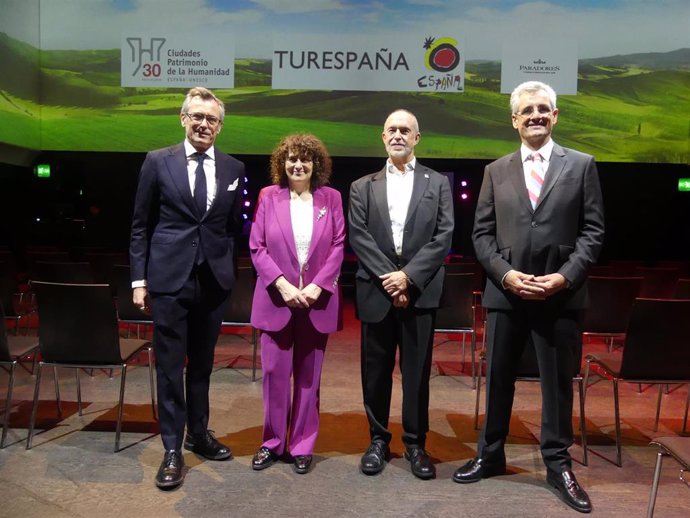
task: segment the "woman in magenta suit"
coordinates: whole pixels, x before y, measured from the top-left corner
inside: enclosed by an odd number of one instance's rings
[[[338,279],[344,251],[345,225],[340,192],[325,185],[331,174],[331,160],[322,141],[310,134],[299,134],[285,137],[271,155],[271,176],[273,184],[260,192],[249,241],[252,260],[258,276],[252,307],[251,322],[261,333],[264,411],[263,442],[252,461],[253,469],[260,470],[268,467],[286,453],[294,460],[293,469],[301,475],[309,471],[319,427],[319,392],[321,371],[328,334],[342,328],[342,317]],[[294,388],[291,394],[291,375]]]

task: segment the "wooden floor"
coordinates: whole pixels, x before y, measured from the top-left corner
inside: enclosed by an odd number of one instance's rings
[[[251,382],[251,350],[248,330],[237,330],[220,338],[211,386],[211,429],[234,450],[234,459],[226,462],[206,461],[186,451],[187,476],[184,485],[176,491],[160,492],[152,482],[162,456],[162,448],[148,402],[148,380],[146,367],[131,368],[127,377],[123,451],[113,454],[118,378],[110,379],[105,371],[81,376],[85,415],[77,415],[74,374],[70,371],[60,371],[64,418],[56,417],[51,373],[43,377],[38,422],[40,430],[30,451],[24,450],[34,381],[26,370],[19,373],[12,407],[9,446],[0,452],[1,517],[191,517],[257,516],[266,517],[443,517],[447,516],[516,517],[577,516],[545,484],[545,470],[539,454],[540,392],[537,383],[519,383],[507,449],[509,474],[470,485],[457,485],[450,478],[455,469],[475,454],[477,431],[473,428],[474,398],[468,364],[461,361],[459,342],[437,335],[431,384],[429,451],[437,463],[438,478],[424,482],[413,477],[402,455],[400,415],[401,399],[399,377],[395,381],[392,409],[393,458],[382,474],[371,478],[358,473],[359,457],[368,445],[367,425],[362,406],[359,366],[359,327],[350,305],[346,306],[346,329],[332,336],[327,349],[321,389],[321,427],[313,470],[307,475],[296,475],[288,464],[278,464],[260,473],[250,468],[251,457],[260,443],[262,416],[261,382]],[[589,387],[586,410],[590,450],[589,466],[575,465],[576,476],[592,497],[594,516],[631,518],[645,515],[657,451],[647,443],[654,437],[680,433],[687,387],[683,387],[663,396],[660,431],[652,431],[656,399],[656,389],[623,384],[621,391],[621,412],[623,424],[623,468],[616,467],[611,461],[615,456],[612,388],[610,382],[600,381]],[[665,461],[657,503],[657,517],[690,517],[690,490],[678,480],[679,467],[669,460]],[[584,350],[604,350],[604,343],[592,342]],[[572,449],[573,458],[582,459],[582,448],[576,444]]]

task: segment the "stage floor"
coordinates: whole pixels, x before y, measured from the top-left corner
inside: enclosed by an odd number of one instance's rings
[[[358,473],[359,458],[368,445],[367,425],[362,406],[359,360],[359,327],[350,304],[346,306],[345,330],[332,335],[326,353],[321,390],[321,428],[311,473],[297,476],[288,464],[280,463],[258,473],[250,468],[251,457],[261,442],[262,405],[261,382],[251,382],[251,349],[248,329],[221,335],[211,382],[211,426],[220,440],[233,447],[234,459],[226,462],[207,461],[187,451],[184,455],[188,470],[184,485],[176,491],[161,492],[152,483],[162,456],[162,447],[148,401],[148,370],[141,366],[128,370],[121,453],[113,453],[119,379],[99,370],[93,378],[81,373],[84,415],[77,415],[74,374],[63,369],[60,374],[64,419],[57,419],[51,371],[43,376],[38,424],[42,431],[34,437],[33,450],[24,450],[35,379],[21,369],[15,388],[7,448],[0,451],[0,486],[3,492],[0,517],[186,517],[195,518],[228,516],[295,517],[434,517],[457,516],[506,517],[553,517],[578,514],[562,503],[545,484],[545,470],[539,454],[540,394],[538,383],[519,382],[507,448],[509,474],[470,485],[455,484],[450,477],[455,469],[475,454],[477,433],[473,426],[475,392],[471,387],[468,349],[465,365],[461,360],[459,342],[441,334],[436,337],[431,385],[430,428],[426,447],[437,463],[438,478],[427,482],[415,479],[402,455],[400,415],[401,401],[399,377],[396,373],[392,406],[393,458],[382,474],[370,478]],[[632,518],[645,515],[657,449],[647,444],[654,437],[680,434],[687,387],[664,394],[659,432],[653,432],[657,388],[621,384],[623,468],[618,468],[609,460],[615,457],[612,383],[601,380],[589,388],[586,409],[590,447],[589,466],[581,466],[582,450],[578,442],[572,449],[575,473],[592,498],[595,516]],[[669,458],[664,464],[656,508],[656,517],[688,517],[690,491],[678,480],[679,466]],[[585,351],[606,349],[602,341],[585,344]]]

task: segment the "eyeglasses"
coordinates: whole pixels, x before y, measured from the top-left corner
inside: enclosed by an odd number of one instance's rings
[[[191,113],[185,112],[184,114],[192,121],[199,124],[206,120],[209,126],[215,127],[221,122],[220,119],[214,116],[196,112]]]
[[[531,117],[535,112],[535,107],[531,106],[527,106],[522,111],[514,113],[516,116]],[[553,110],[550,106],[540,105],[536,107],[536,111],[539,115],[544,116],[551,114]]]

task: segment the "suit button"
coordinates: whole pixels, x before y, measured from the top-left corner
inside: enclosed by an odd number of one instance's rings
[[[534,228],[536,228],[538,226],[536,222],[532,221],[531,223],[531,227]]]
[[[197,247],[197,245],[196,241],[193,241],[192,243],[192,247]]]
[[[309,269],[309,264],[307,263],[305,263],[303,269],[304,271],[308,271]]]

